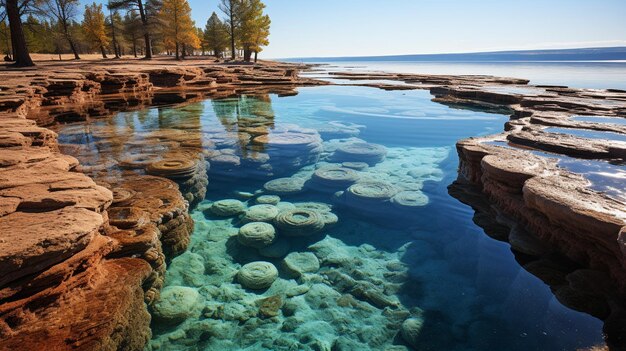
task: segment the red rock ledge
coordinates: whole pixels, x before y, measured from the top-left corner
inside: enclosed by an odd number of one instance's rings
[[[142,350],[151,335],[147,307],[159,294],[166,265],[165,253],[173,257],[186,249],[194,225],[187,211],[189,205],[173,181],[161,177],[140,175],[116,179],[95,180],[82,173],[77,159],[58,152],[56,134],[43,126],[61,122],[82,120],[90,116],[105,116],[114,112],[154,104],[178,102],[265,89],[284,94],[294,94],[294,86],[324,83],[297,77],[298,66],[274,63],[251,66],[224,65],[203,61],[187,63],[157,60],[150,62],[116,61],[114,65],[93,62],[59,65],[45,62],[32,71],[0,71],[2,82],[0,98],[0,350]]]

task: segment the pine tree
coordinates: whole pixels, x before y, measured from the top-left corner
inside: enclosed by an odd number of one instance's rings
[[[76,15],[76,10],[79,0],[41,0],[37,3],[39,13],[44,17],[49,17],[56,20],[59,25],[58,28],[68,44],[76,60],[80,59],[75,39],[73,35],[72,27],[73,21]]]
[[[223,12],[226,17],[224,22],[225,22],[228,33],[230,37],[231,55],[231,60],[235,60],[236,56],[236,44],[239,33],[239,29],[241,21],[242,16],[244,12],[244,0],[220,0],[219,9]]]
[[[109,39],[107,36],[105,24],[105,16],[102,9],[102,5],[94,3],[90,5],[85,5],[84,18],[82,23],[82,27],[87,40],[96,48],[101,51],[103,58],[107,58],[105,47],[109,44]]]
[[[229,43],[229,37],[227,25],[220,20],[217,14],[213,12],[210,18],[209,18],[205,27],[203,38],[208,50],[212,51],[215,57],[221,57],[224,51],[227,47]]]
[[[187,0],[164,0],[161,7],[160,18],[163,24],[162,32],[164,42],[166,49],[171,49],[175,51],[176,59],[180,59],[179,53],[183,53],[183,59],[186,55],[186,47],[197,48],[200,46],[200,41],[197,35],[194,22],[191,19],[191,9]]]
[[[141,39],[142,33],[142,24],[140,19],[136,11],[128,11],[125,16],[122,22],[123,24],[123,32],[126,42],[130,43],[131,47],[134,57],[137,57],[138,46],[137,43]]]
[[[269,44],[269,40],[268,40],[271,21],[268,15],[263,14],[265,7],[261,0],[242,0],[245,4],[241,20],[240,39],[244,54],[244,60],[249,62],[251,59],[251,54],[255,52],[255,62],[256,62],[258,52],[262,51],[262,46],[265,46]]]
[[[152,38],[149,18],[148,14],[151,8],[153,12],[158,12],[159,2],[149,2],[144,3],[144,0],[113,0],[109,2],[109,7],[112,9],[117,9],[124,8],[132,11],[136,10],[139,15],[142,25],[145,49],[145,59],[152,59]]]

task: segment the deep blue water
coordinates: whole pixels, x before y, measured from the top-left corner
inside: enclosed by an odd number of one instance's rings
[[[169,264],[166,286],[191,288],[195,301],[182,321],[164,323],[162,312],[156,312],[150,349],[183,350],[191,346],[206,350],[317,350],[326,347],[342,350],[382,350],[393,345],[407,345],[398,334],[400,327],[396,315],[415,318],[422,322],[418,350],[572,350],[602,343],[602,321],[562,305],[544,282],[525,270],[508,244],[491,238],[474,221],[474,210],[448,194],[448,187],[457,177],[458,158],[454,146],[458,139],[501,132],[508,116],[453,109],[430,101],[431,97],[426,91],[387,91],[362,87],[331,86],[299,89],[298,96],[280,97],[275,95],[247,96],[201,102],[185,106],[121,113],[112,119],[94,122],[92,127],[112,126],[128,137],[123,144],[149,137],[155,131],[182,129],[202,137],[210,166],[207,199],[192,213],[196,227],[189,250]],[[280,177],[308,180],[316,167],[337,167],[339,161],[338,147],[359,142],[376,143],[388,150],[385,159],[357,172],[361,180],[374,181],[428,196],[428,203],[416,209],[389,206],[388,200],[358,208],[359,203],[312,186],[295,195],[281,195],[282,205],[313,201],[331,205],[340,222],[307,237],[282,237],[279,231],[279,240],[287,241],[291,252],[314,253],[322,261],[319,269],[296,279],[287,275],[281,258],[268,258],[259,251],[241,246],[233,237],[241,226],[237,218],[218,218],[210,214],[213,202],[229,198],[242,200],[248,208],[254,205],[266,181]],[[243,289],[236,275],[242,264],[257,260],[269,261],[278,268],[280,275],[268,290]],[[276,142],[288,134],[321,136],[321,147],[286,147],[269,144],[260,149],[244,129],[259,126]],[[351,296],[339,284],[328,281],[327,274],[336,270],[399,303],[399,307],[383,308],[353,291]],[[285,305],[275,318],[262,318],[256,315],[260,298],[282,295]],[[90,133],[77,133],[75,126],[60,131],[62,143],[83,143],[94,138]],[[238,155],[242,161],[236,169],[226,169],[210,159],[216,155]],[[244,159],[254,152],[268,153],[267,167],[261,167]],[[322,152],[309,164],[294,166],[292,160],[312,152]],[[293,296],[286,293],[300,287],[309,292]],[[259,169],[271,169],[272,176],[259,177]],[[161,301],[178,308],[177,301]]]

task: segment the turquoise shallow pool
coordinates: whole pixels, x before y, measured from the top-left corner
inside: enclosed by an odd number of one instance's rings
[[[156,350],[570,350],[602,344],[602,321],[561,305],[546,284],[522,268],[508,244],[492,239],[474,221],[474,211],[448,194],[448,187],[457,177],[458,162],[454,143],[461,138],[501,132],[506,116],[453,109],[431,102],[431,96],[425,91],[385,91],[363,87],[332,86],[300,89],[298,96],[278,97],[274,95],[242,96],[187,105],[125,113],[91,124],[94,131],[103,126],[128,136],[123,147],[110,156],[100,153],[100,158],[117,158],[136,151],[138,142],[150,133],[177,130],[193,133],[210,165],[208,195],[193,211],[195,230],[188,251],[170,262],[162,297],[153,309],[153,338],[147,348]],[[94,153],[101,149],[86,126],[69,126],[59,132],[61,143],[89,145]],[[268,222],[275,232],[266,225],[248,226],[242,235],[239,229],[246,223]],[[124,174],[113,165],[110,174]]]

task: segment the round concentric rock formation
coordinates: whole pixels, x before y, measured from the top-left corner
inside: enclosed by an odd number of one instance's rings
[[[282,264],[286,271],[292,276],[298,277],[305,273],[312,273],[317,272],[320,268],[320,264],[318,259],[314,253],[308,252],[301,253],[299,252],[293,252],[286,256],[283,260]]]
[[[256,290],[264,289],[270,287],[277,278],[278,276],[278,272],[276,268],[272,263],[261,261],[255,261],[257,262],[252,262],[245,265],[238,271],[237,278],[238,282],[245,288]]]
[[[421,207],[427,205],[429,201],[428,197],[424,193],[420,191],[401,191],[392,197],[391,201],[395,207],[402,209],[408,209]]]
[[[242,245],[259,249],[271,245],[275,239],[275,229],[271,224],[263,222],[254,222],[243,225],[239,230],[237,238]]]
[[[119,205],[125,203],[129,200],[135,196],[136,192],[130,189],[122,188],[118,187],[111,190],[113,195],[113,199],[112,203],[116,205]]]
[[[143,169],[151,164],[160,160],[161,156],[158,154],[147,153],[149,154],[138,154],[129,156],[119,160],[118,165],[120,168],[127,169]]]
[[[334,160],[340,162],[348,161],[349,162],[363,162],[372,165],[381,162],[385,158],[387,151],[385,147],[381,145],[362,142],[358,142],[354,143],[346,144],[337,148],[333,156]]]
[[[168,286],[163,289],[160,295],[160,297],[153,306],[153,313],[156,319],[171,323],[178,323],[183,321],[193,315],[199,302],[200,296],[196,289],[180,286]]]
[[[287,178],[280,178],[269,181],[264,184],[264,189],[269,193],[279,195],[286,195],[299,193],[303,191],[305,180],[298,178],[291,177]]]
[[[312,183],[315,190],[326,190],[334,192],[340,189],[344,189],[358,181],[359,177],[358,173],[354,170],[348,168],[338,167],[334,168],[323,168],[315,171],[312,177]]]
[[[281,232],[288,236],[306,236],[314,234],[324,228],[324,222],[321,215],[317,212],[309,210],[295,208],[297,209],[282,212],[277,215],[274,221],[275,224]]]
[[[259,222],[272,222],[279,213],[279,209],[275,206],[262,204],[264,205],[256,205],[249,208],[245,212],[242,216],[240,220],[244,223]]]
[[[108,209],[109,223],[121,229],[126,229],[139,228],[143,226],[149,222],[149,214],[139,208],[135,207],[113,207]]]
[[[253,140],[254,143],[258,144],[274,146],[288,146],[286,145],[299,146],[306,145],[314,143],[319,143],[320,139],[318,135],[312,134],[295,133],[291,132],[286,132],[284,133],[275,133],[262,135],[255,138]]]
[[[277,205],[280,201],[281,200],[279,196],[273,195],[264,195],[260,196],[255,200],[257,204],[262,204]]]
[[[220,200],[213,203],[209,209],[210,213],[220,217],[230,217],[238,215],[245,211],[245,207],[244,203],[238,200],[234,199],[226,199],[224,200]]]
[[[384,182],[360,182],[349,187],[345,194],[347,201],[353,201],[369,203],[376,203],[389,200],[398,193],[399,189],[392,185]]]
[[[197,161],[192,159],[165,159],[163,160],[152,163],[146,167],[146,173],[151,175],[160,176],[173,179],[192,177],[197,168]]]

